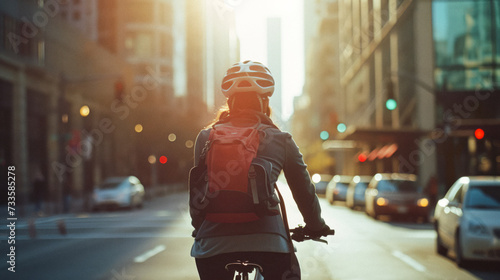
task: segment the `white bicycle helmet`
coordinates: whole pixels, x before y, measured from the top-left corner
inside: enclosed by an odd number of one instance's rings
[[[261,63],[248,60],[247,61],[236,63],[228,69],[222,81],[221,86],[223,94],[228,98],[238,93],[255,92],[262,97],[271,97],[274,91],[275,82],[269,69]]]

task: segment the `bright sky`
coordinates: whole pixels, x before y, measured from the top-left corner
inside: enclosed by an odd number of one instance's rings
[[[267,18],[272,17],[280,17],[282,30],[282,83],[283,109],[282,116],[284,120],[288,119],[293,112],[293,97],[301,94],[304,81],[304,52],[303,29],[303,0],[224,0],[226,4],[231,6],[235,12],[237,33],[241,44],[240,52],[241,60],[254,60],[267,64],[267,30],[266,26]]]

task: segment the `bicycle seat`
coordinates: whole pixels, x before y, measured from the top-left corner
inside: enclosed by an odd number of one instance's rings
[[[247,261],[240,261],[238,260],[237,262],[231,263],[226,264],[225,269],[232,272],[236,271],[242,273],[251,273],[254,269],[258,269],[261,273],[263,272],[263,268],[259,265],[254,263],[250,263]]]

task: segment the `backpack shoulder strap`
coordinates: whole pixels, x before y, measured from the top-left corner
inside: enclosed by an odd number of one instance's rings
[[[280,206],[282,214],[282,217],[289,242],[292,247],[290,248],[293,248],[293,245],[291,237],[290,232],[286,210],[285,203],[282,195],[276,183],[275,183],[274,187],[277,191],[279,198],[280,202]]]

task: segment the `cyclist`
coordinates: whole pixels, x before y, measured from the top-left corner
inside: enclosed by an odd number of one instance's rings
[[[271,182],[275,183],[282,169],[294,198],[309,231],[321,233],[329,230],[321,216],[321,210],[317,196],[299,149],[289,133],[280,130],[274,126],[270,116],[269,98],[273,93],[275,84],[271,73],[268,68],[259,62],[245,61],[233,65],[227,71],[222,81],[221,87],[223,93],[227,99],[227,104],[219,113],[214,123],[249,124],[255,122],[258,116],[262,124],[268,124],[269,128],[265,129],[265,143],[261,144],[256,156],[270,161],[272,166]],[[282,219],[280,215],[264,217],[256,221],[244,223],[217,223],[206,220],[194,211],[190,211],[194,229],[193,234],[195,238],[190,255],[195,258],[199,275],[202,280],[225,279],[232,279],[233,275],[225,270],[225,264],[240,260],[259,264],[264,268],[263,275],[265,279],[300,279],[300,269]],[[201,131],[197,138],[195,148],[195,164],[199,161],[200,155],[205,143],[208,139],[211,127]]]

